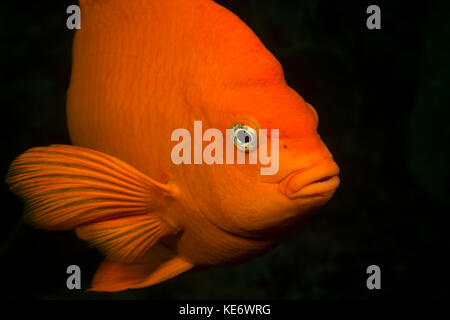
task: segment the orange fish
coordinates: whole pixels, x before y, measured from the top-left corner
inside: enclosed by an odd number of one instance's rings
[[[67,100],[67,119],[72,145],[55,145],[33,148],[20,155],[11,165],[7,178],[10,189],[26,201],[26,220],[35,227],[51,230],[75,230],[77,235],[102,252],[106,257],[94,276],[91,291],[116,291],[153,285],[192,269],[240,263],[263,253],[275,246],[300,223],[306,214],[326,203],[339,185],[338,167],[317,132],[318,117],[314,108],[285,83],[282,66],[247,26],[231,12],[210,0],[81,0],[81,29],[76,32],[73,47],[73,65]],[[251,134],[264,129],[279,129],[279,171],[274,175],[260,175],[261,164],[175,164],[170,155],[176,143],[170,138],[174,130],[181,128],[192,130],[194,121],[202,121],[203,129],[216,128],[226,135],[226,130],[237,126],[246,134],[244,144],[257,137]],[[238,148],[239,138],[234,140],[236,152],[244,152],[247,158],[261,146],[249,151]]]

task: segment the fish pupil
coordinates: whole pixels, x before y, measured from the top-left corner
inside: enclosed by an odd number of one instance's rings
[[[250,139],[250,135],[244,131],[239,131],[237,137],[238,135],[238,139],[243,143],[249,143],[251,138]]]

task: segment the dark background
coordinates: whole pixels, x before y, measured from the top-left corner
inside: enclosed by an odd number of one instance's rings
[[[252,28],[283,65],[288,83],[316,108],[320,116],[319,131],[341,168],[342,183],[334,197],[280,246],[266,255],[242,265],[188,274],[152,287],[111,294],[68,290],[65,285],[67,265],[78,264],[82,269],[83,289],[87,289],[102,256],[70,232],[49,232],[30,228],[21,221],[23,206],[20,200],[9,192],[5,183],[1,184],[0,249],[0,298],[70,299],[162,299],[166,298],[203,299],[330,299],[441,298],[449,296],[449,242],[447,217],[450,213],[449,181],[450,95],[450,7],[439,1],[423,1],[417,5],[407,1],[388,1],[384,2],[305,0],[298,1],[260,0],[219,1],[233,11]],[[65,97],[70,75],[72,31],[65,29],[66,9],[74,1],[3,2],[0,17],[1,114],[2,118],[0,176],[4,177],[11,161],[28,147],[69,142],[65,119]],[[382,30],[366,29],[366,7],[378,3],[382,12]],[[380,265],[382,290],[369,291],[366,287],[366,267],[372,264]]]

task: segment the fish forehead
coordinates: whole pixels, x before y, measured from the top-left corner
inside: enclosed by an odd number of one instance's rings
[[[217,124],[223,129],[228,128],[241,119],[245,122],[260,129],[266,129],[269,136],[271,135],[271,130],[275,129],[279,130],[279,135],[280,139],[290,139],[311,137],[316,135],[317,122],[313,112],[307,105],[300,95],[299,95],[285,83],[278,85],[257,86],[236,88],[228,90],[222,90],[220,99],[212,100],[210,96],[197,100],[202,101],[201,105],[212,106],[209,110],[205,110],[204,113],[209,115],[209,122]],[[219,110],[220,117],[217,116]]]

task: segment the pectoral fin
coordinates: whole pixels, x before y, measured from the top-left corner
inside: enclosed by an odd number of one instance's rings
[[[155,181],[126,163],[112,156],[90,149],[67,145],[53,145],[48,147],[33,148],[20,155],[11,165],[7,178],[11,190],[24,198],[26,205],[26,219],[33,226],[45,229],[57,230],[76,229],[78,235],[103,251],[111,260],[132,261],[140,257],[163,236],[176,232],[162,213],[167,206],[173,191],[166,185]]]
[[[38,147],[30,149],[22,154],[11,164],[7,177],[7,181],[11,190],[23,198],[27,205],[27,217],[29,222],[37,227],[57,230],[72,229],[84,224],[123,216],[145,214],[165,206],[164,200],[171,192],[167,186],[151,179],[121,160],[100,152],[85,148],[67,145],[52,145],[48,147]]]
[[[99,267],[94,277],[90,291],[101,291],[108,292],[119,291],[134,288],[140,288],[157,284],[174,277],[192,268],[193,264],[175,254],[168,249],[161,245],[155,245],[147,254],[147,261],[136,263],[124,263],[112,261],[105,259]]]

